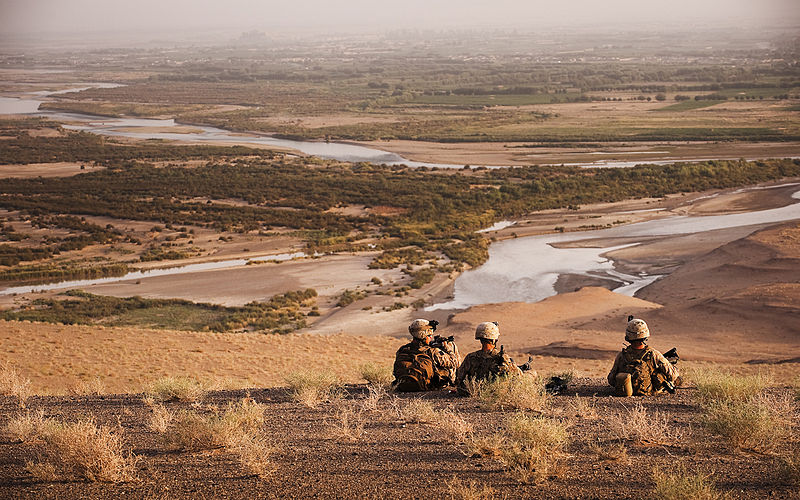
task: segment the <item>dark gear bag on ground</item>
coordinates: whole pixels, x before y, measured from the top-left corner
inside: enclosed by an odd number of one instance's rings
[[[655,374],[655,364],[654,355],[652,349],[648,346],[641,350],[637,349],[626,348],[622,350],[623,362],[619,373],[631,373],[631,382],[633,390],[633,395],[646,395],[650,394],[654,391],[653,382],[653,378]]]
[[[397,354],[394,367],[394,371],[396,378],[394,385],[394,389],[401,392],[407,392],[424,391],[434,387],[435,383],[434,378],[438,379],[432,358],[429,352],[425,350],[415,350],[409,349],[401,349]]]

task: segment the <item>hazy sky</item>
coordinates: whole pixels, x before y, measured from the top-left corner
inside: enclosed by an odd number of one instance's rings
[[[714,22],[744,26],[778,22],[800,24],[800,0],[672,0],[661,2],[650,0],[357,0],[17,0],[0,0],[0,29],[5,34],[26,34],[62,32],[79,33],[90,31],[161,31],[193,29],[269,29],[305,28],[323,31],[382,30],[389,28],[439,28],[499,26],[533,29],[557,25],[604,26],[611,24],[635,28],[643,24],[684,25]]]

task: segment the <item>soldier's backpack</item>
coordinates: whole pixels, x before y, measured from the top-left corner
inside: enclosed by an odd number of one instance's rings
[[[502,376],[506,376],[516,372],[513,369],[513,362],[505,353],[499,353],[494,355],[481,358],[480,362],[475,372],[475,380],[491,379]]]
[[[622,373],[631,373],[631,382],[634,395],[645,395],[653,393],[653,384],[652,380],[655,372],[655,364],[653,350],[648,346],[641,350],[637,349],[627,348],[622,351],[623,362],[619,371]]]
[[[435,371],[432,357],[429,352],[416,350],[409,348],[404,348],[397,352],[394,368],[396,379],[394,386],[395,390],[402,392],[406,392],[423,391],[428,390],[434,377]]]

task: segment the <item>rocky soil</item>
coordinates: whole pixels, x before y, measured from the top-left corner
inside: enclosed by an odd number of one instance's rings
[[[0,433],[0,498],[455,498],[456,486],[471,483],[492,488],[495,498],[645,498],[653,494],[655,470],[708,474],[719,490],[737,498],[793,498],[800,490],[781,475],[777,454],[797,446],[798,422],[794,422],[794,436],[769,453],[738,450],[701,428],[695,388],[680,388],[676,394],[631,399],[613,398],[602,379],[575,379],[565,395],[553,395],[539,415],[569,424],[569,445],[554,471],[540,484],[522,483],[512,478],[496,458],[470,453],[466,438],[439,424],[420,422],[408,413],[408,405],[418,400],[431,402],[436,411],[462,418],[477,436],[491,437],[502,448],[506,418],[516,410],[489,410],[475,398],[461,398],[447,391],[371,397],[365,385],[348,385],[343,396],[311,408],[292,400],[283,388],[211,392],[200,402],[164,402],[168,410],[189,409],[204,413],[249,396],[266,407],[262,433],[274,447],[269,466],[272,472],[262,477],[251,474],[226,447],[191,451],[171,449],[157,432],[149,429],[154,409],[138,394],[31,397],[23,411],[12,397],[0,397],[0,428],[22,412],[43,410],[46,416],[68,421],[91,417],[98,424],[114,427],[138,458],[136,480],[116,483],[88,482],[72,478],[45,481],[34,478],[26,469],[26,461],[36,460],[39,445],[19,442],[6,432]],[[636,429],[633,415],[642,408],[657,431],[624,437],[621,421]],[[347,429],[342,423],[343,412],[352,416],[364,429]],[[776,395],[795,395],[787,386],[769,389]]]

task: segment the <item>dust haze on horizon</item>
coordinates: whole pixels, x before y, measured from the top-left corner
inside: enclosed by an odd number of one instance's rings
[[[752,29],[769,26],[789,28],[800,25],[800,3],[796,0],[675,0],[655,6],[632,0],[564,0],[497,0],[491,3],[484,0],[407,0],[403,2],[384,2],[373,0],[297,0],[293,1],[249,0],[0,0],[0,31],[4,37],[48,38],[58,36],[100,35],[121,40],[141,38],[178,39],[188,34],[198,39],[205,35],[261,30],[269,34],[364,33],[403,29],[446,30],[461,29],[515,29],[533,31],[554,29],[585,30],[611,29],[626,30],[645,30],[651,27],[678,29],[709,27]]]

